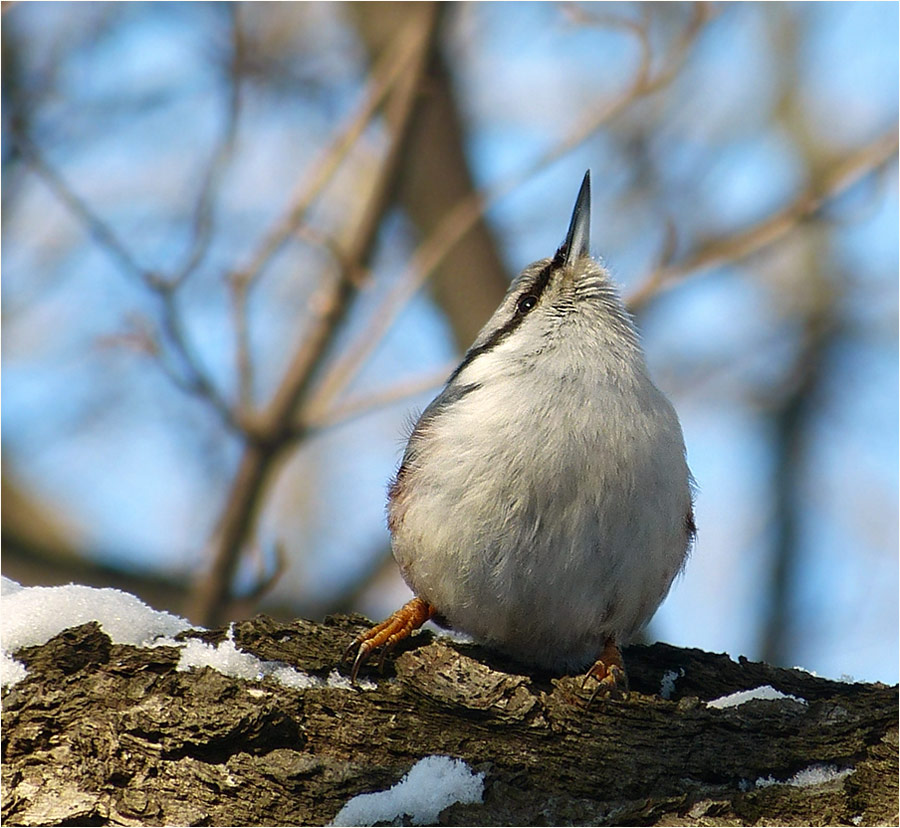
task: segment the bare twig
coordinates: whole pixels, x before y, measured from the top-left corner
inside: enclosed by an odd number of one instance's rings
[[[377,347],[411,298],[420,290],[438,265],[453,247],[471,228],[487,208],[589,138],[601,126],[620,114],[636,100],[659,90],[673,79],[710,14],[705,4],[697,3],[692,19],[672,52],[655,75],[649,75],[650,54],[646,52],[634,79],[623,92],[604,106],[588,114],[566,137],[537,159],[484,194],[477,193],[460,201],[438,225],[437,229],[420,244],[412,257],[410,265],[373,316],[373,320],[336,363],[317,390],[313,404],[317,411],[327,409],[349,384]]]
[[[243,412],[248,412],[252,409],[254,392],[254,374],[251,353],[248,318],[246,308],[249,285],[246,281],[231,279],[229,283],[229,294],[231,314],[235,339],[235,357],[239,406]]]
[[[562,4],[564,13],[574,22],[583,26],[591,26],[599,28],[620,28],[635,36],[639,46],[641,59],[639,69],[634,82],[639,85],[645,83],[649,76],[652,60],[652,51],[649,34],[649,13],[648,6],[644,4],[639,5],[642,20],[639,21],[623,16],[590,10],[573,2],[566,2]]]
[[[206,400],[220,416],[224,423],[235,430],[241,430],[241,425],[233,410],[204,370],[200,361],[190,344],[177,308],[173,280],[142,266],[112,229],[72,188],[47,160],[28,136],[16,131],[14,138],[20,150],[32,168],[66,207],[88,230],[100,247],[119,265],[120,269],[139,281],[160,300],[161,327],[179,364],[179,368],[159,349],[163,367],[179,389]]]
[[[601,126],[609,122],[626,110],[637,100],[656,93],[670,84],[681,69],[702,28],[713,16],[714,10],[710,3],[693,3],[691,18],[672,49],[665,58],[659,70],[652,72],[652,53],[649,49],[646,24],[635,24],[626,26],[641,39],[641,62],[631,82],[621,93],[595,112],[589,112],[579,125],[575,127],[567,138],[510,181],[516,187],[526,179],[541,171],[544,167],[581,144]],[[616,25],[626,25],[625,19],[614,18]]]
[[[335,139],[310,166],[309,179],[301,184],[284,216],[271,228],[245,265],[234,273],[233,278],[253,282],[270,261],[282,248],[302,224],[306,213],[336,172],[397,82],[409,69],[416,56],[419,43],[417,21],[412,18],[396,38],[394,48],[386,50],[385,57],[373,68],[371,85],[361,104],[338,131]]]
[[[818,213],[824,205],[836,198],[860,180],[896,157],[898,148],[898,133],[892,130],[840,160],[817,181],[813,182],[790,203],[766,218],[741,231],[707,241],[677,263],[658,267],[629,298],[629,308],[640,308],[661,291],[670,288],[688,276],[728,262],[740,260],[781,239],[801,223]]]
[[[275,566],[267,575],[264,571],[265,563],[261,550],[257,550],[258,560],[258,574],[256,582],[252,588],[241,597],[244,602],[251,606],[275,586],[287,569],[287,557],[283,543],[276,542],[274,546],[275,556]]]
[[[399,80],[392,96],[386,104],[395,112],[395,126],[389,149],[378,173],[369,199],[354,236],[344,256],[345,266],[322,313],[296,353],[283,382],[276,392],[270,407],[270,422],[277,423],[282,432],[290,427],[290,418],[300,400],[305,397],[316,368],[321,361],[360,281],[360,273],[369,257],[395,178],[405,137],[412,115],[420,81],[425,67],[425,58],[431,44],[437,13],[433,13],[426,19],[417,20],[415,60],[408,73]]]
[[[298,405],[306,397],[312,378],[330,346],[355,294],[359,274],[371,255],[378,228],[389,201],[428,57],[434,45],[438,15],[438,4],[416,4],[411,15],[411,21],[395,48],[410,57],[392,90],[390,103],[395,117],[388,151],[380,166],[358,225],[347,249],[347,265],[332,288],[329,300],[299,346],[243,454],[229,492],[218,529],[213,539],[211,567],[205,579],[197,587],[194,617],[209,625],[222,617],[230,597],[231,583],[242,548],[254,525],[257,508],[270,473],[295,434],[292,427]]]
[[[155,286],[159,279],[155,273],[142,267],[108,224],[95,213],[45,158],[43,154],[27,135],[17,129],[12,135],[16,145],[32,169],[44,182],[75,218],[81,222],[98,244],[103,249],[115,260],[123,271],[147,285]]]
[[[293,236],[304,233],[306,229],[303,224],[307,212],[337,171],[403,73],[408,71],[415,54],[417,25],[412,19],[396,38],[394,48],[388,49],[372,71],[369,87],[361,103],[337,132],[331,143],[310,166],[306,179],[300,184],[285,213],[267,233],[244,265],[233,272],[229,280],[232,317],[235,333],[235,363],[238,377],[239,399],[244,410],[248,410],[253,396],[253,381],[247,317],[247,304],[251,290],[268,264]]]
[[[244,428],[240,413],[235,411],[218,389],[202,367],[200,358],[194,351],[184,327],[183,319],[178,309],[175,290],[162,282],[156,291],[161,303],[161,319],[162,329],[181,365],[183,382],[179,384],[180,388],[205,401],[216,411],[224,423],[235,431],[241,432]]]
[[[208,253],[214,230],[216,197],[222,177],[232,158],[242,106],[241,77],[243,71],[245,43],[240,19],[241,5],[236,3],[225,6],[230,17],[231,58],[229,63],[227,107],[220,136],[203,176],[198,198],[194,209],[192,243],[184,262],[171,278],[173,285],[181,285],[203,261]]]
[[[345,424],[352,420],[440,386],[445,382],[452,371],[455,363],[448,363],[439,369],[422,376],[411,379],[370,394],[364,394],[349,398],[340,405],[336,406],[325,412],[305,411],[301,416],[302,427],[303,432],[314,429],[319,430]]]

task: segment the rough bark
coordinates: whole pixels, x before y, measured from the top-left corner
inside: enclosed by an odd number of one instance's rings
[[[44,645],[18,652],[30,675],[3,696],[3,820],[10,825],[160,824],[251,825],[328,823],[352,795],[389,788],[423,755],[443,754],[461,758],[486,775],[484,804],[446,808],[439,823],[449,825],[770,825],[897,824],[897,686],[831,682],[806,673],[660,644],[626,650],[632,690],[622,698],[599,698],[586,707],[578,678],[528,674],[482,649],[419,633],[389,658],[382,676],[373,668],[365,671],[379,685],[373,690],[318,688],[290,690],[268,678],[256,682],[232,678],[208,668],[178,672],[178,648],[143,649],[112,644],[96,623],[63,632]],[[262,616],[233,626],[236,645],[262,659],[280,661],[320,677],[327,676],[365,620],[357,616],[284,624]],[[818,762],[854,770],[839,781],[803,788],[780,785],[757,788],[754,780],[771,776],[782,781]],[[702,701],[765,684],[808,701],[755,701],[729,709],[708,709]],[[658,696],[664,673],[679,673],[671,701]],[[208,642],[222,640],[222,631],[201,634]]]

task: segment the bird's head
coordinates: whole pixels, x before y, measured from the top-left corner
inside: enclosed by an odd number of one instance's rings
[[[467,383],[480,383],[494,376],[528,371],[543,364],[558,373],[584,366],[588,361],[643,362],[635,328],[607,272],[590,254],[590,171],[584,176],[565,239],[552,258],[541,259],[526,267],[512,283],[503,301],[479,334],[451,378]]]

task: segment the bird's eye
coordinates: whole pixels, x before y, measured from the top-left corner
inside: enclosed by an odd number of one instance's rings
[[[525,295],[519,299],[517,306],[518,313],[523,314],[534,308],[537,303],[537,298],[532,295]]]

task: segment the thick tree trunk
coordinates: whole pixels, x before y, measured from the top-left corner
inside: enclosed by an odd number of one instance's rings
[[[160,824],[251,825],[328,823],[352,795],[390,788],[423,756],[439,754],[460,758],[485,775],[484,805],[453,805],[441,814],[441,825],[700,825],[897,824],[897,688],[876,684],[842,684],[808,674],[660,644],[626,650],[632,690],[623,698],[599,698],[587,707],[577,678],[528,675],[479,648],[419,634],[388,659],[383,677],[369,669],[378,689],[344,689],[324,685],[294,691],[268,678],[257,681],[232,678],[208,668],[178,672],[179,649],[115,646],[95,623],[66,631],[44,645],[18,652],[30,675],[3,696],[3,819],[8,825]],[[283,662],[314,676],[327,677],[364,621],[358,617],[337,617],[320,624],[300,620],[287,626],[264,616],[234,626],[235,644],[262,659]],[[724,709],[708,708],[703,701],[762,684],[807,701],[759,700]],[[755,784],[757,779],[785,780],[818,762],[853,771],[833,781],[806,787]],[[675,688],[670,701],[659,696],[665,675]],[[202,634],[208,642],[222,641],[221,632]]]

